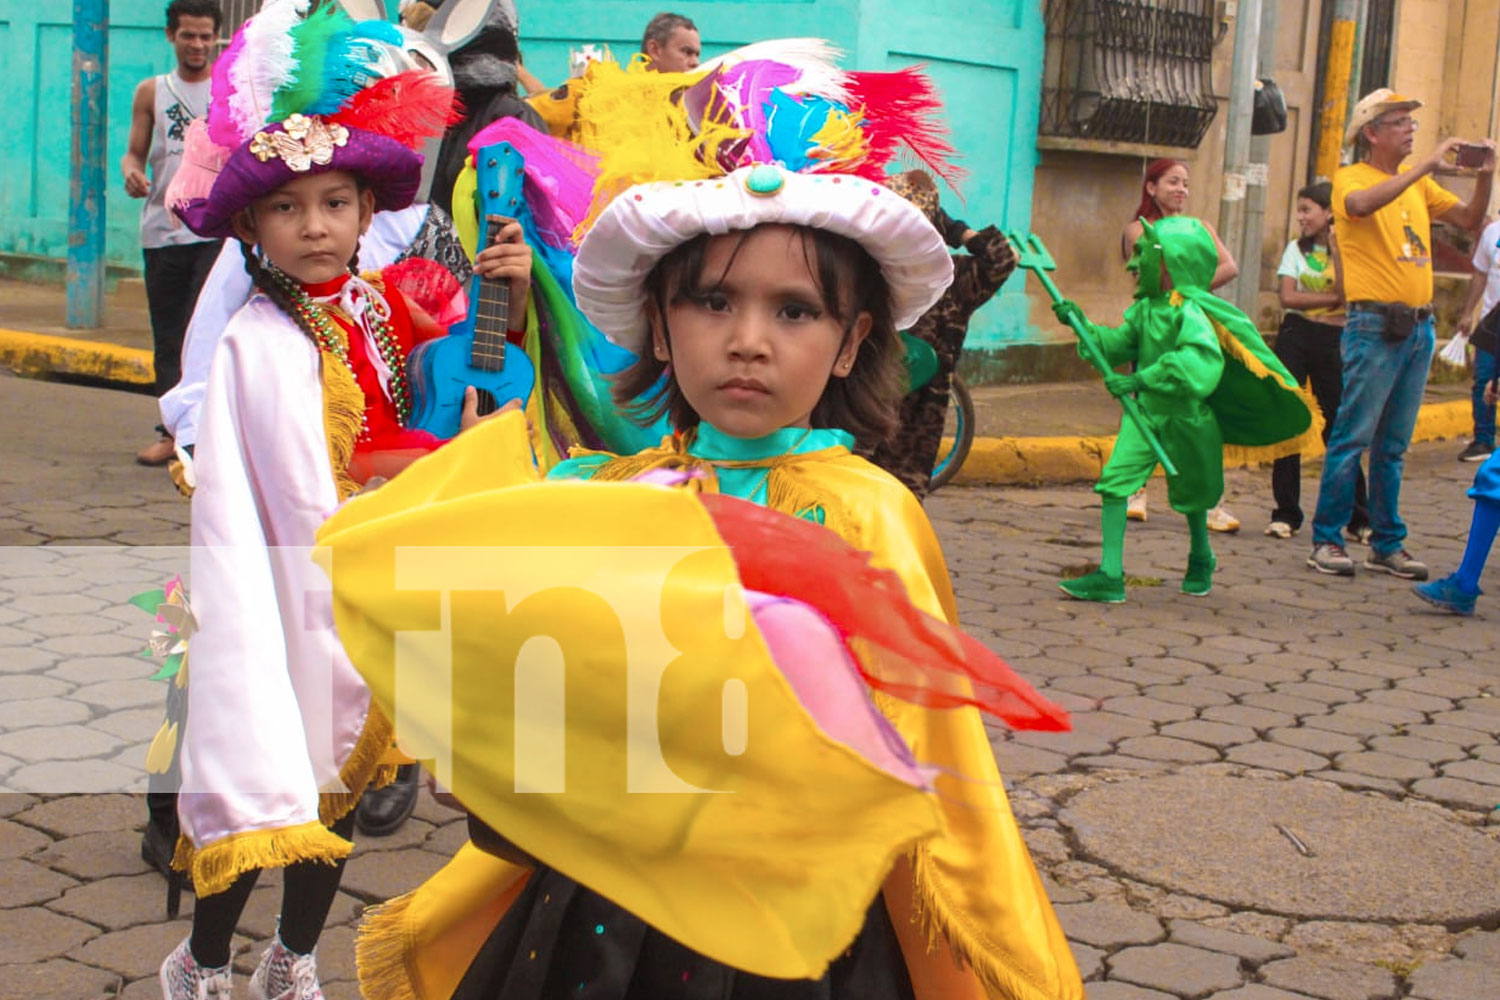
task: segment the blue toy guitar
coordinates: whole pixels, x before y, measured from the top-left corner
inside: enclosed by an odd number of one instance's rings
[[[487,279],[474,274],[467,319],[451,328],[449,335],[418,344],[409,355],[407,366],[413,397],[410,426],[427,431],[442,439],[450,439],[459,432],[465,390],[469,385],[477,388],[480,416],[491,413],[510,400],[519,400],[524,408],[535,384],[535,367],[522,349],[507,341],[506,332],[509,325],[509,283],[503,279]],[[524,174],[519,155],[510,147],[494,146],[480,150],[476,156],[477,190],[480,217],[486,222],[481,248],[491,245],[506,219],[496,213],[502,206],[518,202]]]

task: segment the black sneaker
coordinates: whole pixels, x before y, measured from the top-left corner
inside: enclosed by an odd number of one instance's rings
[[[1466,463],[1476,463],[1486,461],[1494,451],[1493,445],[1487,445],[1477,441],[1473,441],[1459,454],[1458,461]]]

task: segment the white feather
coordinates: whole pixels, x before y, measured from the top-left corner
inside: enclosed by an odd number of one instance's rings
[[[248,139],[269,121],[274,93],[292,78],[298,65],[293,57],[294,42],[290,29],[302,20],[305,8],[304,0],[266,0],[261,9],[244,27],[244,47],[229,74],[235,89],[230,99],[230,116],[244,139]]]
[[[798,81],[783,88],[792,95],[813,95],[844,104],[849,100],[847,76],[837,65],[844,53],[827,40],[811,37],[771,39],[746,45],[700,64],[696,71],[710,71],[720,66],[728,68],[750,60],[767,60],[785,63],[798,69],[801,75]]]

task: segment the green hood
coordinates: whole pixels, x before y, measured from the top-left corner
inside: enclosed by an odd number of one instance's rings
[[[1162,293],[1159,285],[1156,261],[1164,260],[1174,287],[1190,297],[1193,291],[1208,292],[1218,265],[1218,252],[1212,236],[1202,221],[1190,216],[1171,216],[1150,223],[1142,219],[1143,231],[1129,265],[1137,272],[1137,297],[1153,297]]]
[[[1138,270],[1137,298],[1156,298],[1164,294],[1159,287],[1159,261],[1163,261],[1174,286],[1171,301],[1180,308],[1200,310],[1215,328],[1225,363],[1220,383],[1206,401],[1218,419],[1225,444],[1246,449],[1232,457],[1251,460],[1270,459],[1302,450],[1311,443],[1313,423],[1307,400],[1296,381],[1262,339],[1251,320],[1230,303],[1212,294],[1210,287],[1218,265],[1218,251],[1212,234],[1200,220],[1189,216],[1174,216],[1143,224],[1143,232],[1131,261]]]

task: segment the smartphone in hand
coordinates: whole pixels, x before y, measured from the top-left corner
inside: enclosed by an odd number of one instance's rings
[[[1465,143],[1457,147],[1455,157],[1455,166],[1462,168],[1477,168],[1483,165],[1490,149],[1483,144],[1475,143]]]

